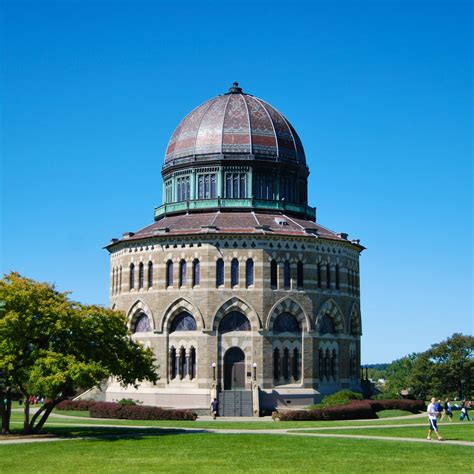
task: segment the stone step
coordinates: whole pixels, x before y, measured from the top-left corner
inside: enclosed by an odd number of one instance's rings
[[[220,410],[222,416],[252,416],[253,408],[252,391],[224,391],[219,394]]]

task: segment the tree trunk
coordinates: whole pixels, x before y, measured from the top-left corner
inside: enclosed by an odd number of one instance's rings
[[[35,421],[37,417],[34,418],[31,423],[31,432],[36,434],[37,433],[41,430],[44,424],[54,408],[61,400],[57,400],[57,401],[51,403],[47,405],[41,417],[39,422],[34,427],[34,421]]]
[[[25,403],[24,410],[24,419],[23,430],[23,434],[30,434],[30,406],[29,397],[25,395],[24,400],[24,405]]]
[[[7,433],[10,433],[10,424],[11,414],[12,404],[11,389],[9,386],[6,393],[6,408],[5,421],[4,426],[6,427]]]
[[[10,428],[11,406],[11,388],[7,387],[4,391],[0,392],[0,402],[1,424],[1,434],[5,435],[10,433]]]

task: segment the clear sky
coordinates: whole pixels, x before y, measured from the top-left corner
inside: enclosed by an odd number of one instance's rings
[[[412,352],[420,351],[456,332],[473,333],[472,238],[472,10],[468,1],[398,1],[250,2],[68,1],[3,1],[1,6],[2,200],[2,272],[14,270],[32,278],[54,282],[60,290],[73,290],[72,297],[86,303],[108,304],[109,260],[103,246],[126,231],[135,231],[153,221],[153,207],[161,203],[161,168],[168,139],[179,121],[195,106],[225,91],[236,80],[247,91],[273,104],[289,118],[302,138],[310,168],[310,203],[318,208],[318,222],[334,230],[347,233],[368,247],[361,257],[361,281],[363,329],[362,363],[387,362]]]

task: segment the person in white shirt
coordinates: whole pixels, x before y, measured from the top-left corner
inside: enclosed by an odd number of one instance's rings
[[[438,440],[444,439],[440,436],[439,431],[437,425],[437,418],[440,412],[436,410],[435,402],[436,404],[436,398],[434,397],[432,398],[431,399],[431,403],[428,405],[427,412],[429,420],[429,429],[427,439],[431,441],[431,435],[434,430]]]

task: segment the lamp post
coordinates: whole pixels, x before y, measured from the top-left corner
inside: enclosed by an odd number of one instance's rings
[[[464,387],[465,379],[462,379],[460,380],[461,384],[461,400],[464,400]]]
[[[252,365],[253,369],[253,380],[256,381],[256,372],[257,364],[255,361]]]
[[[216,364],[214,361],[211,365],[213,370],[213,381],[216,381]]]

